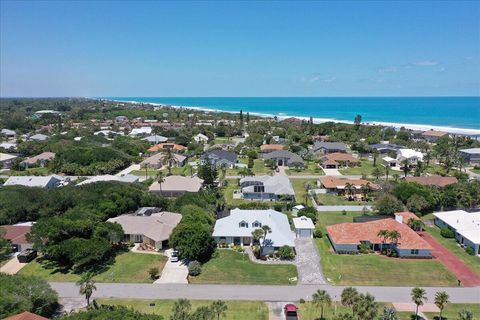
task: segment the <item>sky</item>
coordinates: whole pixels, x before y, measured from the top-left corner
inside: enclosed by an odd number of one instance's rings
[[[84,97],[123,96],[179,97],[222,96],[246,97],[267,96],[480,96],[480,2],[449,1],[375,1],[371,2],[281,1],[206,2],[102,1],[18,1],[0,0],[0,97],[80,96]]]

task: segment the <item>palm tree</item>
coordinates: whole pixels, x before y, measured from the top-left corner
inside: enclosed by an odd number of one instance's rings
[[[345,193],[348,199],[348,200],[352,200],[355,192],[355,186],[354,188],[353,184],[347,182],[345,185]]]
[[[162,194],[162,190],[161,186],[162,184],[165,180],[164,173],[161,171],[159,171],[156,175],[156,179],[159,185],[160,194],[161,192]]]
[[[382,320],[398,320],[397,313],[396,315],[396,310],[393,308],[384,307]]]
[[[87,273],[82,274],[81,278],[77,283],[80,287],[79,293],[86,296],[85,297],[89,306],[90,303],[90,299],[93,293],[93,291],[97,289],[95,285],[95,281],[93,279],[93,273],[89,272],[85,272]]]
[[[173,153],[172,152],[171,148],[167,148],[167,151],[164,158],[164,162],[166,162],[169,174],[171,175],[171,170],[173,165],[175,161],[175,157]]]
[[[371,190],[370,183],[371,182],[367,182],[367,183],[361,186],[361,192],[363,196],[365,201],[368,201],[368,196]]]
[[[403,167],[404,176],[407,177],[408,174],[410,170],[410,165],[408,159],[404,159],[401,163]]]
[[[376,178],[377,181],[379,178],[382,174],[382,173],[381,169],[377,166],[378,167],[374,167],[372,171],[372,175]]]
[[[389,237],[389,231],[384,229],[383,229],[378,232],[377,236],[382,238],[381,252],[382,250],[383,252],[383,247]]]
[[[358,299],[359,294],[358,293],[357,289],[352,287],[348,287],[344,289],[343,290],[341,294],[341,302],[343,306],[347,307],[352,308],[355,303]],[[353,311],[352,309],[352,313],[353,315]]]
[[[439,316],[439,320],[442,320],[442,313],[444,308],[447,303],[449,303],[449,295],[444,291],[440,292],[437,292],[435,295],[435,302],[434,300],[435,305],[439,308],[440,312]]]
[[[457,320],[474,320],[472,311],[466,310],[465,309],[460,312],[459,313],[459,319]]]
[[[377,160],[379,153],[379,151],[375,149],[373,151],[373,166],[375,167],[377,164]]]
[[[393,230],[388,232],[388,237],[391,241],[390,246],[390,253],[392,252],[392,248],[397,246],[398,242],[398,241],[401,237],[401,233],[396,230]]]
[[[264,246],[266,242],[267,234],[268,234],[272,232],[271,228],[267,225],[262,225],[261,229],[263,230],[263,235],[262,246]]]
[[[309,191],[311,187],[310,183],[305,183],[305,204],[307,204],[308,199]]]
[[[251,234],[252,234],[252,238],[254,242],[259,242],[262,237],[263,237],[264,233],[265,232],[261,229],[260,228],[253,230]]]
[[[407,223],[413,230],[418,232],[423,230],[425,225],[421,220],[410,218]]]
[[[324,290],[317,290],[312,296],[313,303],[315,306],[319,306],[321,309],[321,315],[320,319],[324,319],[323,315],[324,313],[324,307],[326,306],[330,306],[332,302],[330,295]]]
[[[190,319],[190,315],[191,305],[190,301],[184,298],[176,300],[172,309],[172,313],[170,317],[170,320],[188,320]]]
[[[142,169],[145,169],[145,179],[148,179],[148,171],[149,165],[146,163],[141,163],[140,166]]]
[[[221,300],[217,300],[212,303],[212,309],[217,316],[217,320],[219,320],[221,316],[226,316],[226,311],[228,308],[225,302]]]
[[[227,169],[227,165],[224,163],[223,162],[220,166],[220,170],[222,174],[223,178],[225,178]]]
[[[378,311],[378,304],[375,300],[375,297],[368,293],[366,294],[360,294],[358,299],[354,305],[353,309],[356,316],[358,320],[373,320],[376,318]]]
[[[424,289],[417,287],[415,288],[413,288],[411,292],[411,298],[413,302],[414,302],[416,306],[416,310],[415,319],[418,319],[418,310],[419,306],[424,304],[424,303],[427,299],[426,295],[426,291]]]
[[[391,167],[388,165],[386,165],[385,168],[385,177],[386,177],[385,181],[388,181],[389,174],[391,170]]]

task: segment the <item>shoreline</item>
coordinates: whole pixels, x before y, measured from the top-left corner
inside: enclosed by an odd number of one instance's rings
[[[400,123],[380,121],[372,121],[370,122],[362,122],[363,125],[391,127],[396,129],[405,128],[411,130],[417,130],[426,131],[431,130],[444,131],[453,134],[457,134],[475,136],[480,136],[480,129],[457,128],[455,127],[421,124]],[[164,107],[179,108],[195,110],[207,112],[221,112],[235,114],[240,111],[231,111],[206,107],[186,106],[174,105],[150,102],[143,102],[131,100],[102,99],[117,102],[136,104],[147,104],[155,106]],[[250,114],[256,116],[264,118],[271,118],[276,117],[281,120],[293,117],[296,118],[309,121],[310,117],[291,115],[280,113],[278,115],[258,112],[250,112]],[[319,124],[329,122],[351,124],[355,123],[353,121],[330,118],[324,118],[312,117],[313,123]]]

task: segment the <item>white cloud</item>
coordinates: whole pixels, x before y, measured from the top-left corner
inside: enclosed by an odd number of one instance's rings
[[[398,71],[398,68],[395,66],[390,66],[388,67],[382,68],[378,70],[378,72],[383,73],[393,73]]]
[[[436,66],[440,63],[437,61],[430,60],[426,60],[424,61],[419,61],[411,63],[415,66],[424,67]]]

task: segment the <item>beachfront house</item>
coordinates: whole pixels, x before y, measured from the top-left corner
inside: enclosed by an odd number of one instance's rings
[[[429,142],[435,142],[439,139],[443,137],[447,137],[449,135],[448,132],[439,131],[431,129],[431,130],[426,131],[421,134],[421,138]]]
[[[265,210],[242,210],[237,208],[230,211],[230,215],[216,221],[213,233],[213,237],[216,243],[220,245],[233,245],[248,246],[255,244],[252,233],[255,229],[260,229],[264,226],[269,226],[271,230],[267,235],[262,254],[264,255],[278,249],[283,246],[295,247],[293,235],[286,215],[280,212],[271,209]]]
[[[241,197],[246,200],[256,200],[277,201],[290,199],[294,199],[295,193],[288,177],[284,175],[275,175],[273,176],[266,175],[262,176],[251,176],[240,179]]]
[[[436,225],[441,228],[448,228],[454,232],[455,238],[463,247],[471,247],[476,255],[480,255],[480,212],[472,212],[470,213],[463,210],[452,210],[454,211],[437,212],[433,213],[435,226]]]

